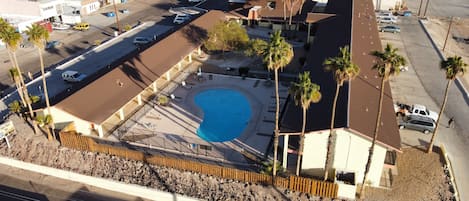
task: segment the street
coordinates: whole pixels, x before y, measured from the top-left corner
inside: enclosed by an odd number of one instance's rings
[[[0,165],[0,190],[0,200],[25,201],[52,201],[73,200],[77,201],[84,200],[88,201],[113,200],[145,200],[145,199],[103,189],[74,182],[36,173],[10,167],[4,165]]]

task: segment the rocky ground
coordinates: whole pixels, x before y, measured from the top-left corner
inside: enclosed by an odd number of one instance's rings
[[[320,198],[301,193],[291,192],[284,189],[279,189],[268,186],[237,182],[189,172],[184,172],[173,169],[151,165],[138,161],[132,161],[109,155],[74,150],[59,146],[58,142],[48,142],[44,134],[32,135],[32,130],[17,117],[12,117],[18,132],[9,137],[12,146],[9,150],[5,143],[0,144],[0,155],[36,164],[67,170],[82,174],[98,177],[112,179],[118,181],[146,186],[165,191],[172,192],[206,200],[321,200]]]
[[[0,155],[24,161],[92,176],[111,179],[118,181],[146,186],[165,191],[172,192],[206,200],[325,200],[320,198],[301,193],[291,192],[285,189],[279,189],[268,186],[237,182],[189,172],[184,172],[169,168],[151,165],[138,161],[132,161],[109,155],[74,150],[59,146],[59,142],[48,142],[45,134],[32,135],[32,130],[17,117],[13,116],[13,120],[18,132],[9,137],[12,146],[9,150],[5,143],[0,144]],[[406,148],[398,157],[398,167],[399,175],[395,178],[393,190],[368,188],[365,200],[447,200],[452,200],[452,194],[450,190],[449,181],[443,170],[438,153],[426,154],[418,148]]]

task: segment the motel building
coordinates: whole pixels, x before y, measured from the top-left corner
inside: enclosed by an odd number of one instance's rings
[[[361,68],[359,76],[351,82],[347,82],[340,88],[335,123],[336,132],[333,138],[331,174],[330,178],[339,184],[339,196],[355,198],[356,185],[362,182],[365,167],[374,132],[379,100],[381,79],[371,67],[377,62],[369,53],[374,50],[382,50],[381,42],[378,33],[372,0],[357,1],[349,0],[329,0],[323,13],[308,13],[305,22],[310,23],[314,22],[317,29],[311,43],[304,68],[311,72],[311,80],[321,86],[322,99],[318,104],[313,103],[308,110],[304,153],[301,165],[301,175],[306,176],[322,177],[324,174],[332,106],[336,85],[332,73],[323,71],[322,64],[325,59],[337,55],[340,47],[349,46],[353,62]],[[53,106],[52,113],[56,124],[74,123],[76,131],[81,134],[103,137],[112,132],[156,94],[165,93],[183,80],[177,80],[183,71],[189,67],[194,57],[200,55],[201,40],[212,26],[220,20],[229,20],[228,15],[220,11],[210,11],[143,51],[133,56],[112,70]],[[379,135],[372,160],[369,179],[366,184],[376,187],[380,186],[390,188],[389,178],[396,173],[396,153],[400,151],[400,137],[394,114],[392,96],[388,82],[385,87],[382,116]],[[279,151],[279,159],[286,168],[296,164],[296,158],[289,160],[298,146],[298,135],[301,130],[302,117],[300,108],[289,97],[282,111],[280,124],[282,136]]]
[[[65,124],[73,122],[77,132],[82,134],[103,137],[117,129],[121,124],[153,97],[158,94],[165,93],[161,90],[170,91],[176,87],[175,83],[181,83],[182,80],[174,80],[187,68],[191,65],[193,56],[198,56],[202,53],[200,48],[202,41],[197,39],[205,37],[205,33],[216,23],[221,20],[227,20],[226,15],[220,11],[212,11],[205,14],[184,27],[159,41],[147,49],[133,56],[112,70],[66,98],[55,105],[51,108],[51,112],[54,118],[55,124]]]

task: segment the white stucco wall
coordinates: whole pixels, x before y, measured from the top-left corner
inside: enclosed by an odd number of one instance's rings
[[[371,141],[342,129],[336,130],[337,134],[334,159],[332,163],[333,167],[338,171],[352,172],[355,173],[355,183],[361,183],[363,179],[366,163],[368,155],[368,151],[371,146]],[[324,169],[327,151],[327,143],[329,135],[329,130],[321,131],[309,133],[305,137],[305,146],[302,167],[303,170],[314,169]],[[371,186],[379,186],[379,183],[385,159],[386,149],[382,146],[376,144],[368,179]]]
[[[312,132],[308,134],[305,135],[305,139],[304,150],[303,156],[302,169],[309,169],[324,168],[325,162],[325,157],[327,153],[327,142],[329,135],[329,131],[320,131],[316,132]]]
[[[365,168],[368,157],[369,151],[370,146],[371,148],[371,140],[366,139],[358,135],[353,134],[344,130],[337,130],[337,134],[333,167],[338,171],[355,172],[355,183],[362,183]],[[370,185],[375,186],[379,186],[379,182],[380,180],[386,154],[386,150],[383,146],[376,144],[369,173],[368,180],[371,182]]]
[[[77,132],[86,135],[90,135],[91,133],[91,122],[85,121],[70,114],[60,109],[55,107],[51,107],[51,111],[54,121],[55,124],[65,123],[70,122],[74,122],[75,126]],[[97,124],[96,127],[94,128],[97,128]]]

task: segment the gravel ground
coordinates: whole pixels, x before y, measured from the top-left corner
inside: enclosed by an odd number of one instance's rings
[[[46,139],[46,135],[33,135],[31,129],[14,115],[13,119],[18,132],[9,138],[13,148],[8,149],[5,143],[0,144],[0,154],[12,158],[41,165],[72,171],[82,174],[150,187],[168,192],[172,192],[206,200],[330,200],[311,196],[303,193],[291,192],[285,189],[277,189],[272,187],[247,183],[242,183],[231,180],[222,179],[190,172],[184,172],[169,168],[151,165],[143,162],[128,160],[104,154],[79,151],[61,147],[58,142],[49,143]],[[439,155],[435,153],[427,154],[419,148],[405,148],[398,158],[398,170],[399,174],[394,181],[394,186],[392,190],[373,188],[367,188],[365,200],[396,201],[419,200],[452,200],[452,194],[450,190],[449,179],[443,170]]]
[[[277,189],[272,187],[247,183],[242,183],[189,172],[184,172],[169,168],[151,165],[143,162],[128,160],[105,154],[87,152],[74,150],[59,146],[58,142],[49,143],[46,139],[46,135],[33,135],[32,130],[17,117],[12,117],[17,129],[17,133],[9,137],[12,148],[8,149],[5,143],[0,144],[0,153],[1,155],[32,163],[71,171],[82,174],[98,177],[111,179],[127,183],[137,184],[169,192],[172,192],[206,200],[315,200],[323,200],[303,193],[290,192],[284,189]]]

